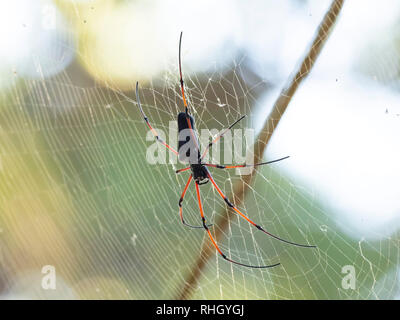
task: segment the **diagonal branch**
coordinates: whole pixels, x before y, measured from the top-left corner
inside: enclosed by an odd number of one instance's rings
[[[279,97],[274,104],[273,108],[256,140],[254,147],[254,163],[260,162],[271,137],[278,125],[281,118],[299,86],[311,71],[315,62],[319,55],[334,26],[338,16],[343,6],[344,0],[333,0],[331,5],[321,22],[317,30],[311,45],[299,67],[288,80]],[[205,241],[203,245],[199,256],[192,267],[191,272],[178,293],[177,299],[189,299],[200,278],[203,269],[215,251],[214,247],[210,245],[209,241]],[[245,176],[237,183],[233,187],[233,197],[235,205],[240,205],[249,189],[249,187],[253,180],[255,170],[250,174]],[[228,207],[222,212],[221,217],[217,223],[219,228],[215,230],[215,238],[217,242],[221,240],[232,216],[232,212]]]

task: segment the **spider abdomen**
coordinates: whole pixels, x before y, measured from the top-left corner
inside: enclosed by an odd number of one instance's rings
[[[196,135],[194,118],[190,115],[184,112],[179,113],[177,118],[178,126],[178,152],[180,161],[186,163],[199,163],[200,156],[200,152],[198,148],[198,140]],[[188,122],[190,122],[191,129],[190,127]]]

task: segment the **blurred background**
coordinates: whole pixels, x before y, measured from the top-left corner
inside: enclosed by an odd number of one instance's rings
[[[150,165],[146,161],[146,150],[154,142],[146,140],[147,129],[135,104],[134,85],[139,80],[143,107],[154,125],[169,134],[169,124],[182,109],[178,78],[178,35],[183,30],[182,59],[187,93],[199,128],[225,128],[242,114],[248,115],[242,127],[260,130],[285,81],[301,59],[330,3],[324,0],[239,1],[115,0],[0,1],[0,299],[173,299],[183,286],[204,241],[210,241],[203,231],[183,228],[178,217],[178,200],[188,176],[174,172],[181,164]],[[318,250],[291,247],[256,232],[242,219],[232,220],[220,245],[229,256],[244,263],[259,264],[281,262],[282,266],[265,271],[232,266],[215,254],[203,271],[192,298],[201,299],[394,299],[400,296],[399,278],[400,182],[400,1],[351,0],[346,2],[336,26],[311,73],[291,102],[266,151],[265,160],[290,155],[290,159],[259,169],[242,208],[249,216],[272,232],[292,241],[318,245]],[[225,206],[210,184],[201,188],[205,211],[209,221],[216,221]],[[184,213],[191,224],[198,224],[200,220],[193,185],[184,200]],[[215,179],[228,195],[239,175],[214,169]],[[57,289],[44,290],[42,268],[47,265],[55,266]],[[356,279],[354,289],[343,286],[344,266],[354,266]]]

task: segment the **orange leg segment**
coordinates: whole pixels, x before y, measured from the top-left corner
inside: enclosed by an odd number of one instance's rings
[[[227,257],[221,250],[215,240],[206,224],[206,222],[202,205],[200,193],[199,186],[197,182],[195,182],[197,198],[201,217],[202,218],[203,226],[207,233],[212,243],[218,252],[222,257],[224,259],[234,264],[251,268],[271,268],[280,265],[280,263],[277,263],[272,265],[260,266],[256,266],[244,264],[233,260]]]

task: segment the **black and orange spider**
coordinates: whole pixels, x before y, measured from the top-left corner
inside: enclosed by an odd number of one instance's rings
[[[136,84],[136,91],[137,103],[145,121],[158,142],[162,144],[172,152],[178,156],[181,162],[188,163],[188,167],[176,171],[176,173],[191,170],[191,173],[184,188],[178,203],[180,219],[184,225],[193,228],[202,228],[206,230],[211,241],[222,258],[232,263],[242,266],[253,268],[270,268],[280,265],[280,263],[262,266],[254,266],[241,263],[228,258],[221,250],[216,242],[209,229],[210,225],[207,225],[203,210],[200,194],[199,186],[210,181],[218,193],[228,206],[242,217],[248,222],[259,230],[276,239],[298,247],[314,248],[317,246],[299,244],[283,239],[270,233],[250,219],[235,206],[228,199],[218,186],[212,176],[207,167],[212,167],[220,169],[229,169],[264,165],[283,160],[288,158],[288,156],[271,161],[249,165],[245,164],[239,165],[228,166],[206,163],[203,160],[209,149],[216,142],[228,131],[235,125],[245,117],[243,116],[236,121],[218,135],[213,141],[209,143],[202,155],[200,152],[198,138],[196,134],[194,118],[190,114],[185,94],[181,63],[181,53],[182,33],[181,31],[179,42],[179,62],[180,84],[185,111],[178,114],[177,118],[179,134],[188,129],[191,135],[185,140],[179,139],[178,152],[173,148],[160,138],[157,132],[151,125],[141,106],[138,88],[138,81]],[[184,221],[182,210],[182,203],[187,190],[192,180],[194,180],[199,208],[202,221],[202,226],[194,226],[189,224]],[[183,152],[183,146],[188,143],[190,147]]]

